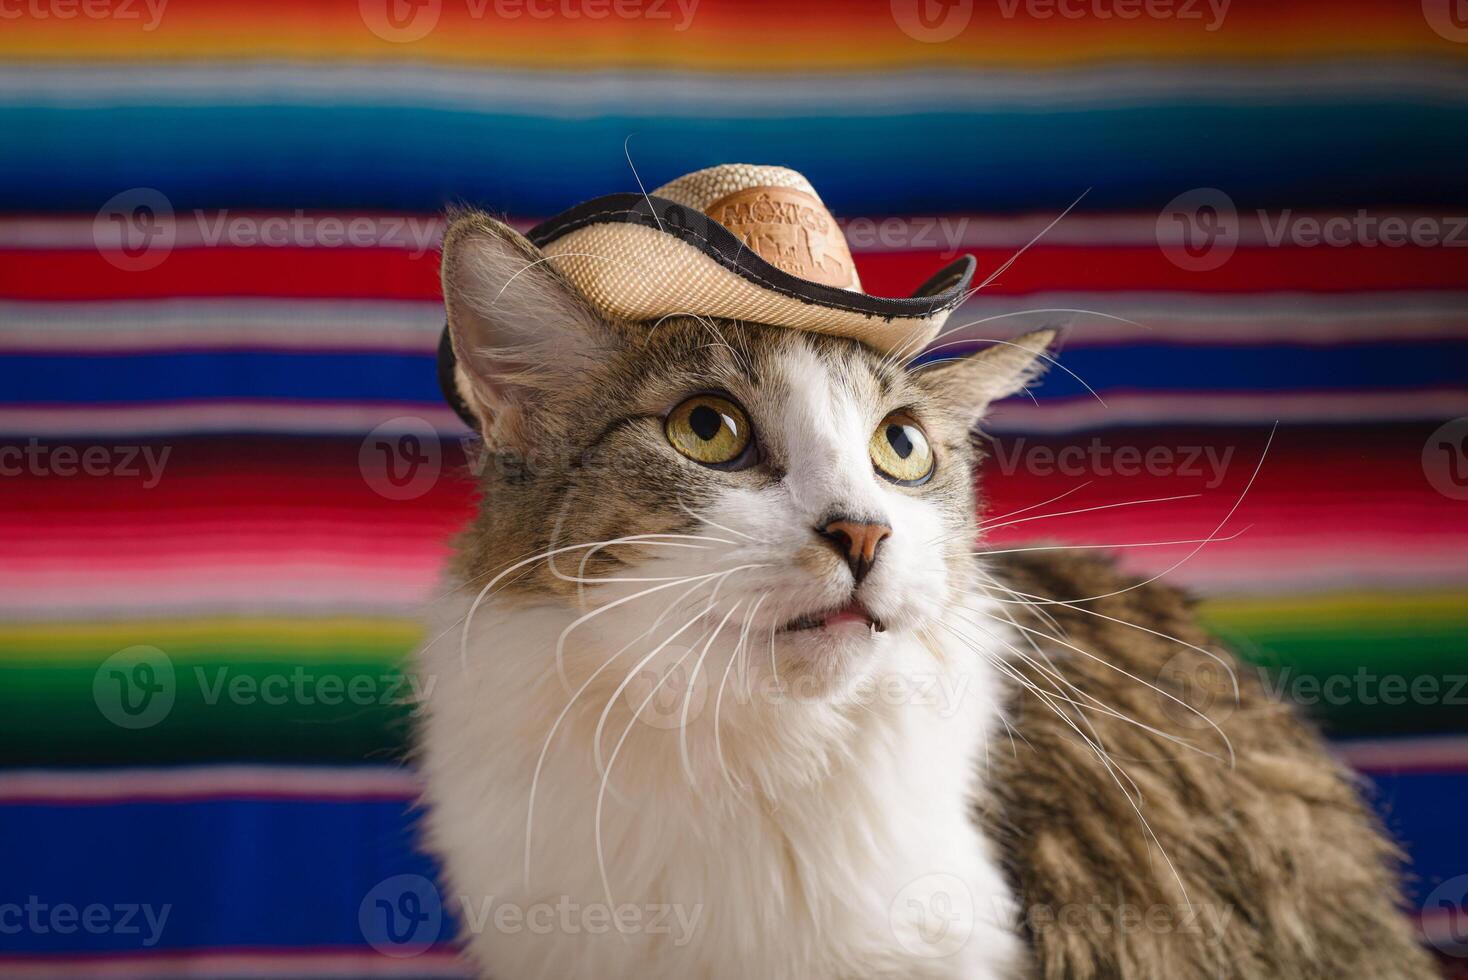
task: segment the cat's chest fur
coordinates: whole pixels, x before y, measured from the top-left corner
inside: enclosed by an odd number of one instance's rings
[[[628,691],[616,688],[636,659],[591,681],[570,710],[565,708],[597,657],[618,649],[611,629],[591,645],[565,649],[569,688],[545,669],[571,616],[552,608],[479,610],[461,657],[459,622],[469,603],[455,600],[434,609],[429,636],[444,636],[421,653],[422,686],[429,691],[421,734],[430,845],[446,867],[444,903],[460,918],[467,947],[489,977],[539,977],[1002,978],[1013,976],[1022,954],[1009,890],[970,814],[987,740],[997,722],[995,678],[973,651],[947,650],[941,659],[914,637],[894,638],[881,650],[882,670],[840,709],[770,685],[725,687],[722,702],[710,683],[680,745],[678,725],[637,721]],[[592,752],[598,722],[608,701],[617,701],[604,726],[601,758]],[[533,781],[535,790],[528,877],[525,844]],[[718,744],[712,737],[716,703],[722,713]],[[605,791],[600,766],[611,771]]]

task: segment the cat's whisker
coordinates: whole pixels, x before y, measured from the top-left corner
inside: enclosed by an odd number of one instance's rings
[[[1067,605],[1071,603],[1089,602],[1111,597],[1149,585],[1174,571],[1199,553],[1210,538],[1215,538],[1241,506],[1258,477],[1279,427],[1279,422],[1275,421],[1258,462],[1249,479],[1232,506],[1206,538],[1184,557],[1168,567],[1146,579],[1110,593],[1093,596],[1063,600],[1044,599],[1034,601],[1038,603]]]
[[[1233,541],[1247,531],[1247,527],[1231,534],[1217,537],[1170,540],[1166,541],[1134,542],[1107,544],[1081,545],[1071,544],[974,551],[968,553],[977,557],[984,557],[1035,552],[1102,550],[1106,551],[1175,546],[1190,544],[1205,544]]]
[[[1072,211],[1089,192],[1091,188],[1087,188],[1054,219],[977,285],[971,286],[957,306],[961,304],[991,284]],[[918,346],[928,346],[921,343],[921,338],[911,338],[888,355],[893,365],[904,359]],[[931,339],[935,341],[944,335],[962,327],[962,324]]]
[[[1094,481],[1088,480],[1047,500],[999,515],[988,517],[986,521],[993,522],[1002,521],[1019,514],[1025,513],[1053,503],[1083,489]]]
[[[639,672],[643,670],[652,660],[689,626],[699,621],[713,610],[717,602],[718,586],[735,573],[750,567],[763,567],[761,566],[742,566],[726,572],[718,573],[713,594],[704,608],[679,630],[656,646],[635,665],[614,692],[600,715],[593,738],[593,756],[596,768],[599,773],[605,774],[601,751],[603,730],[617,700]]]
[[[572,694],[551,725],[537,759],[530,785],[526,827],[523,877],[525,886],[528,890],[530,883],[531,850],[536,792],[545,761],[555,735],[575,704],[597,677],[637,643],[657,629],[666,613],[704,585],[706,580],[700,580],[673,600],[659,617],[646,629],[597,666],[576,691]]]
[[[940,621],[938,625],[956,637],[960,642],[987,659],[994,667],[1031,692],[1045,704],[1092,749],[1110,773],[1114,764],[1104,747],[1104,743],[1086,718],[1082,719],[1096,736],[1094,740],[1081,731],[1074,719],[1063,711],[1049,694],[1001,660],[988,655],[959,631]],[[1133,779],[1117,765],[1116,770],[1122,774],[1140,798],[1140,790]],[[1130,803],[1134,800],[1132,796],[1121,783],[1116,774],[1111,774]]]
[[[750,627],[762,603],[771,593],[767,591],[756,600],[745,620],[740,639],[727,664],[716,695],[713,719],[713,732],[715,755],[726,783],[737,794],[747,788],[742,782],[736,786],[728,767],[722,750],[721,729],[721,710],[723,698],[735,664],[740,662],[741,654],[745,651]]]
[[[1192,906],[1184,880],[1142,811],[1140,788],[1120,764],[1114,761],[1099,743],[1086,736],[1069,716],[1061,710],[1050,696],[1032,684],[1027,684],[1023,678],[1016,676],[1018,682],[1023,683],[1067,725],[1071,728],[1096,756],[1136,814],[1145,832],[1162,856],[1177,883],[1185,903],[1191,914]],[[1135,799],[1122,783],[1120,776],[1124,776],[1138,794]],[[961,633],[944,624],[940,623],[945,629],[950,629],[963,643],[968,641]]]
[[[675,502],[679,508],[693,518],[714,528],[756,544],[766,543],[750,535],[717,523],[703,515],[699,514],[687,506],[680,497]]]
[[[638,722],[638,717],[657,694],[662,686],[693,651],[689,650],[679,657],[671,669],[663,674],[633,711],[632,717],[614,746],[601,775],[601,782],[597,796],[594,819],[596,852],[598,867],[608,908],[616,908],[609,882],[602,836],[602,814],[611,771],[623,745],[633,728]],[[613,701],[619,696],[625,686],[626,680],[613,697]],[[596,742],[599,747],[601,726],[599,721]],[[606,718],[605,711],[602,720]]]
[[[1206,750],[1181,737],[1147,724],[1109,706],[1064,677],[1051,665],[1043,665],[992,631],[960,614],[955,613],[957,618],[1005,646],[1021,661],[1043,674],[1053,684],[1062,684],[1086,701],[1077,701],[1067,696],[1057,687],[1056,694],[1080,709],[1094,711],[1135,727],[1162,739],[1176,744],[1222,763],[1229,762],[1224,758]],[[1012,627],[1019,625],[1011,622]]]
[[[1112,509],[1156,503],[1161,503],[1201,497],[1202,493],[1191,493],[1163,497],[1138,499],[1104,504],[1095,506],[1014,519],[1000,523],[980,523],[980,532],[987,532],[1027,522]]]
[[[1203,647],[1191,643],[1175,636],[1126,620],[1105,614],[1071,603],[1059,603],[1065,608],[1147,633],[1172,642],[1198,653],[1217,663],[1225,671],[1231,682],[1235,704],[1237,705],[1241,696],[1236,673],[1230,664],[1220,655]],[[1016,592],[1015,595],[1021,596],[1027,601],[1032,601],[1041,597]]]
[[[947,347],[983,343],[999,346],[1014,347],[1032,354],[1035,358],[1061,370],[1070,376],[1085,388],[1088,393],[1103,407],[1109,407],[1102,396],[1083,378],[1079,374],[1044,351],[1032,351],[1011,341],[991,338],[973,338],[968,340],[928,347],[924,353],[930,353]],[[935,365],[944,362],[941,358],[917,366],[912,370],[919,371],[931,365]]]
[[[1229,767],[1235,766],[1236,758],[1232,742],[1220,726],[1205,714],[1183,700],[1155,685],[1127,671],[1108,660],[1065,640],[1017,622],[1013,622],[1014,627],[1022,631],[1034,634],[1061,645],[1092,660],[1153,691],[1178,705],[1198,718],[1215,731],[1227,749]]]
[[[690,787],[696,786],[696,776],[694,772],[688,746],[687,731],[694,687],[703,664],[713,645],[727,623],[743,604],[743,600],[737,600],[710,634],[691,671],[680,717],[679,734],[679,746],[680,760]]]
[[[687,582],[725,577],[739,571],[751,568],[767,567],[761,563],[741,565],[727,571],[706,573],[663,583],[633,594],[613,600],[579,617],[561,631],[556,644],[555,653],[555,665],[558,676],[568,691],[570,687],[564,670],[564,652],[568,637],[579,627],[589,621],[612,610],[649,594]]]

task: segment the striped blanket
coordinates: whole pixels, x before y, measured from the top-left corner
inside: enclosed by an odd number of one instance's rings
[[[1315,713],[1411,857],[1412,914],[1448,961],[1468,947],[1468,184],[1468,12],[1461,1],[893,0],[878,3],[703,0],[30,0],[0,7],[0,859],[0,975],[459,976],[451,908],[433,886],[435,870],[415,849],[414,774],[399,764],[409,723],[403,665],[455,530],[471,511],[475,446],[437,394],[433,357],[442,315],[435,250],[445,207],[468,201],[527,224],[578,201],[737,159],[800,168],[842,221],[868,291],[904,296],[947,256],[972,252],[988,284],[950,320],[969,343],[1066,322],[1065,368],[995,412],[986,484],[995,549],[1043,539],[1114,548],[1131,569],[1172,579],[1203,596],[1203,612],[1278,693]]]

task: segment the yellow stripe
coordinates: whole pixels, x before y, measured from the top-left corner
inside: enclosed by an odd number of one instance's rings
[[[298,658],[313,648],[349,647],[374,660],[385,653],[399,655],[412,649],[422,635],[422,627],[415,620],[383,618],[269,618],[224,617],[189,620],[150,620],[55,624],[0,624],[0,659],[31,658],[37,650],[52,658],[95,658],[99,651],[119,650],[132,645],[149,645],[165,651],[229,648],[221,652],[233,653],[243,646],[264,659],[280,656]]]
[[[1445,592],[1409,593],[1354,592],[1277,598],[1230,598],[1205,601],[1201,611],[1206,619],[1233,627],[1247,628],[1266,626],[1272,631],[1297,627],[1313,631],[1325,628],[1348,628],[1354,625],[1398,623],[1434,628],[1456,624],[1468,627],[1468,594]]]

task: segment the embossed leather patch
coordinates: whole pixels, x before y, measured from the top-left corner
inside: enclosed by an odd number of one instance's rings
[[[842,288],[859,288],[854,263],[843,236],[834,219],[819,200],[799,190],[780,187],[755,187],[736,191],[717,200],[704,212],[741,238],[749,248],[766,261],[793,275],[826,285]]]

